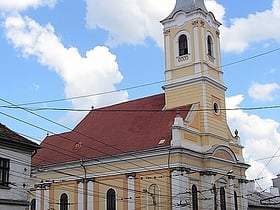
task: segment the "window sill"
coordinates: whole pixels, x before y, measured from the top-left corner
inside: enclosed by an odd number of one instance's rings
[[[214,63],[215,62],[215,58],[211,55],[208,54],[208,58],[210,62]]]
[[[7,190],[11,189],[11,187],[2,185],[0,185],[0,189],[6,189]]]

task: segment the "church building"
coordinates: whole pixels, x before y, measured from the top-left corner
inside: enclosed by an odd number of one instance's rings
[[[237,130],[234,134],[228,127],[226,115],[225,96],[226,87],[223,81],[223,73],[221,67],[219,22],[215,18],[214,14],[206,9],[204,0],[178,0],[171,14],[161,21],[163,28],[165,68],[165,81],[163,87],[163,93],[93,110],[70,132],[47,136],[41,144],[41,148],[33,158],[32,163],[33,167],[32,174],[33,183],[31,191],[31,210],[150,210],[203,210],[207,209],[218,210],[244,210],[248,208],[245,171],[250,166],[245,163]]]

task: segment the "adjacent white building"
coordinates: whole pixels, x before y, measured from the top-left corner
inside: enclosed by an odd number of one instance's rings
[[[19,135],[5,126],[0,123],[0,210],[28,210],[30,205],[29,202],[30,190],[29,192],[30,184],[30,178],[31,158],[34,153],[39,147],[37,144]]]

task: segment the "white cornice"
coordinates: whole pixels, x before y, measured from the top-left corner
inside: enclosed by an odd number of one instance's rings
[[[212,12],[205,13],[207,12],[200,10],[196,10],[188,13],[186,13],[182,11],[177,12],[172,18],[166,19],[161,21],[161,22],[163,25],[165,30],[170,29],[176,27],[182,26],[183,24],[190,23],[190,24],[195,20],[200,20],[204,21],[212,27],[218,30],[218,29],[221,24],[221,23],[216,20]],[[182,17],[184,17],[184,22],[182,18]]]
[[[194,75],[196,76],[188,76],[170,80],[166,81],[163,87],[164,91],[165,90],[182,87],[182,86],[186,85],[192,85],[194,84],[207,82],[215,87],[217,87],[222,90],[225,91],[227,90],[226,86],[225,86],[219,82],[207,76],[199,75],[200,76]]]

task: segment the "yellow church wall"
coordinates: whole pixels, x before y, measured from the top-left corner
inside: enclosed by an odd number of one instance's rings
[[[135,194],[136,198],[135,205],[135,209],[140,209],[147,205],[147,194],[143,190],[147,189],[149,185],[154,184],[159,185],[162,202],[167,203],[171,197],[171,193],[169,188],[170,184],[170,178],[168,169],[164,170],[160,170],[141,172],[136,173],[135,182]],[[118,201],[117,208],[120,209],[127,210],[127,201],[128,195],[126,190],[127,188],[127,178],[125,174],[121,175],[115,176],[110,176],[95,178],[94,187],[94,205],[95,209],[104,209],[105,201],[105,195],[107,191],[111,187],[116,190]],[[191,180],[200,181],[201,179],[199,171],[208,168],[214,168],[223,171],[229,171],[233,167],[223,161],[206,161],[198,157],[189,156],[178,153],[176,155],[171,153],[170,160],[170,164],[176,164],[189,165],[191,170],[189,175],[188,175]],[[65,191],[69,196],[70,203],[78,203],[78,198],[77,181],[66,181],[58,183],[51,183],[50,200],[54,203],[58,203],[60,195]],[[166,155],[161,157],[145,160],[156,164],[166,164],[168,156]],[[145,165],[145,161],[139,160],[133,163],[140,165]],[[79,210],[72,205],[69,210]],[[164,205],[162,210],[168,209],[168,205]],[[57,204],[53,204],[50,206],[56,208]],[[215,179],[219,179],[219,175],[216,175]],[[241,172],[234,172],[235,174],[239,174]],[[78,175],[82,177],[82,173]],[[50,177],[49,173],[48,177]]]
[[[127,210],[127,192],[125,192],[127,188],[127,183],[125,175],[119,175],[117,176],[112,176],[96,178],[95,181],[95,186],[99,185],[98,186],[98,190],[97,192],[95,188],[95,194],[99,195],[98,196],[95,200],[97,204],[97,208],[95,209],[105,209],[106,193],[110,188],[114,189],[116,192],[117,205],[117,209],[120,209]]]
[[[186,66],[182,67],[179,66],[174,69],[173,70],[171,74],[173,79],[180,78],[186,76],[190,76],[194,74],[195,73],[194,70],[191,65]]]
[[[91,173],[92,174],[105,174],[109,172],[115,171],[119,171],[121,169],[127,169],[129,172],[129,169],[134,169],[137,167],[146,168],[144,167],[149,167],[151,162],[155,165],[160,165],[165,163],[166,161],[165,157],[159,156],[155,156],[149,159],[145,158],[140,158],[129,161],[122,161],[120,162],[118,161],[114,163],[107,163],[96,165],[90,166],[86,166],[87,172],[87,177],[89,178]],[[68,174],[72,176],[73,177],[81,177],[81,180],[84,176],[84,171],[80,168],[82,167],[78,167],[71,170],[65,170],[61,171],[65,174],[60,173],[56,171],[48,170],[50,171],[38,174],[37,174],[36,178],[32,179],[32,183],[34,184],[39,183],[43,180],[56,180],[56,182],[62,182],[66,179],[67,175]]]
[[[233,151],[235,154],[240,155],[242,154],[242,149],[239,147],[231,145],[230,147]]]
[[[186,132],[183,132],[182,135],[184,135],[180,138],[188,141],[191,141],[199,145],[201,145],[200,139],[198,135],[191,134]]]
[[[228,134],[228,129],[226,117],[225,103],[224,98],[224,91],[219,91],[215,88],[210,85],[208,85],[206,89],[207,95],[208,95],[207,100],[207,106],[209,110],[208,112],[207,110],[208,120],[208,132],[217,135],[227,138]],[[219,113],[215,113],[214,110],[214,103],[220,104],[219,105],[219,109],[220,107]]]
[[[200,119],[200,112],[199,112],[195,110],[194,110],[192,114],[194,115],[191,120],[191,121],[188,122],[187,126],[191,128],[193,128],[198,131],[199,130],[201,130]],[[199,107],[198,105],[197,107]]]
[[[210,77],[218,81],[220,80],[220,73],[218,69],[219,68],[215,66],[211,66],[211,64],[208,68],[208,73]]]
[[[191,172],[190,170],[191,173],[194,172],[200,168],[202,168],[203,164],[202,159],[199,157],[189,156],[183,155],[177,158],[175,157],[172,157],[171,162],[175,163],[176,161],[182,163],[184,165],[189,165],[190,167],[192,166],[195,168],[190,168]],[[195,170],[193,169],[196,168]]]
[[[199,84],[195,85],[195,84],[190,86],[186,86],[180,88],[176,88],[169,90],[168,89],[165,93],[166,103],[167,109],[170,109],[186,105],[191,104],[195,102],[199,102],[201,101],[201,97],[200,88]]]
[[[158,186],[160,195],[159,197],[159,201],[161,205],[161,209],[164,210],[169,210],[169,206],[171,194],[169,186],[170,186],[170,178],[169,171],[167,170],[157,170],[153,171],[150,171],[137,173],[136,178],[137,182],[136,187],[137,196],[135,196],[141,199],[137,202],[136,203],[136,209],[144,209],[148,204],[149,197],[150,195],[146,192],[152,184],[154,184]],[[149,210],[153,210],[154,206],[150,206]]]
[[[205,92],[208,97],[206,98],[207,116],[208,119],[203,118],[205,117],[201,106],[199,109],[200,115],[200,119],[196,121],[203,125],[207,124],[208,128],[207,127],[207,133],[211,133],[217,135],[227,138],[228,136],[228,128],[226,119],[226,115],[224,97],[224,91],[218,91],[214,88],[209,85],[206,85]],[[194,84],[190,86],[186,85],[184,87],[171,89],[166,91],[167,109],[170,109],[188,104],[200,102],[202,104],[203,97],[201,94],[201,86],[198,84]],[[213,103],[217,101],[221,109],[218,115],[214,113]],[[196,128],[198,128],[198,124],[196,124]],[[206,132],[206,131],[201,130],[201,132]]]
[[[63,193],[67,193],[70,205],[69,206],[69,210],[77,210],[77,208],[75,208],[78,201],[78,197],[77,182],[75,181],[70,181],[68,182],[53,183],[50,190],[53,197],[52,196],[52,200],[50,196],[50,200],[53,201],[50,203],[50,207],[55,209],[59,209],[59,203],[60,197]]]

